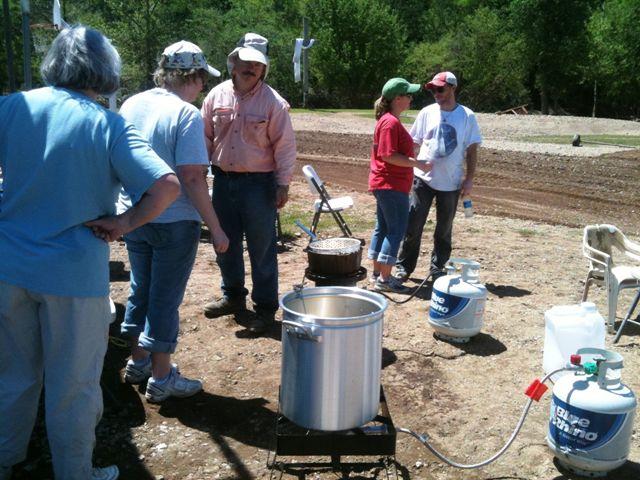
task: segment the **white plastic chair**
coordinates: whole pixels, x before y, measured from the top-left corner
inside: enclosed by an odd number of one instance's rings
[[[582,301],[586,301],[590,285],[593,283],[605,286],[607,293],[607,303],[608,307],[607,324],[610,333],[615,333],[615,324],[619,291],[626,288],[640,288],[640,245],[627,239],[625,235],[616,227],[612,225],[604,224],[602,225],[590,225],[585,227],[583,237],[583,253],[590,263],[589,271],[586,278]],[[624,260],[635,262],[637,265],[620,265],[615,263],[613,258],[614,248],[625,256]]]
[[[353,200],[350,196],[346,196],[335,198],[331,198],[323,183],[311,165],[305,165],[302,169],[304,175],[309,185],[310,192],[319,197],[314,203],[314,216],[311,227],[311,232],[316,233],[321,213],[331,213],[333,217],[345,236],[352,237],[352,233],[343,218],[340,212],[353,207]]]

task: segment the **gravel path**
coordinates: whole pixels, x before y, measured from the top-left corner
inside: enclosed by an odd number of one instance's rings
[[[479,113],[477,117],[484,137],[483,147],[498,150],[542,153],[565,156],[580,156],[591,157],[613,152],[628,150],[624,148],[596,145],[585,145],[579,148],[568,145],[540,143],[529,141],[523,141],[523,137],[542,135],[572,135],[577,133],[581,135],[597,134],[640,135],[640,122],[599,118],[564,116],[530,115],[517,116]],[[298,131],[319,131],[333,133],[360,134],[372,134],[376,122],[372,119],[364,118],[354,114],[342,113],[292,113],[294,128]]]

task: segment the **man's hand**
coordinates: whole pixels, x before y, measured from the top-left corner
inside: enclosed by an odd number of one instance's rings
[[[473,180],[471,179],[466,179],[462,182],[461,189],[461,196],[466,196],[470,195],[473,187]]]
[[[288,185],[284,186],[279,185],[277,188],[276,195],[276,209],[280,209],[284,207],[288,200],[288,195],[289,187]]]
[[[116,216],[108,216],[84,223],[84,225],[92,229],[93,234],[106,242],[111,242],[117,240],[130,230],[125,218],[121,215]]]
[[[229,242],[228,238],[225,233],[220,227],[211,232],[211,237],[214,249],[217,253],[222,253],[226,252],[229,246]]]

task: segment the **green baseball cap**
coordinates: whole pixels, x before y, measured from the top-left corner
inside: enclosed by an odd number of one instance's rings
[[[382,96],[388,100],[392,100],[396,97],[401,95],[412,94],[417,92],[421,89],[421,85],[417,84],[411,84],[406,80],[402,78],[392,78],[385,83],[382,90]]]

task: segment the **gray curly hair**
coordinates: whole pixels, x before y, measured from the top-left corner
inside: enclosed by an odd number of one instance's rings
[[[42,77],[47,85],[68,88],[76,90],[93,90],[99,94],[106,95],[113,93],[119,88],[121,64],[120,56],[109,40],[99,31],[83,25],[75,25],[60,32],[53,42],[42,63],[40,69]]]

